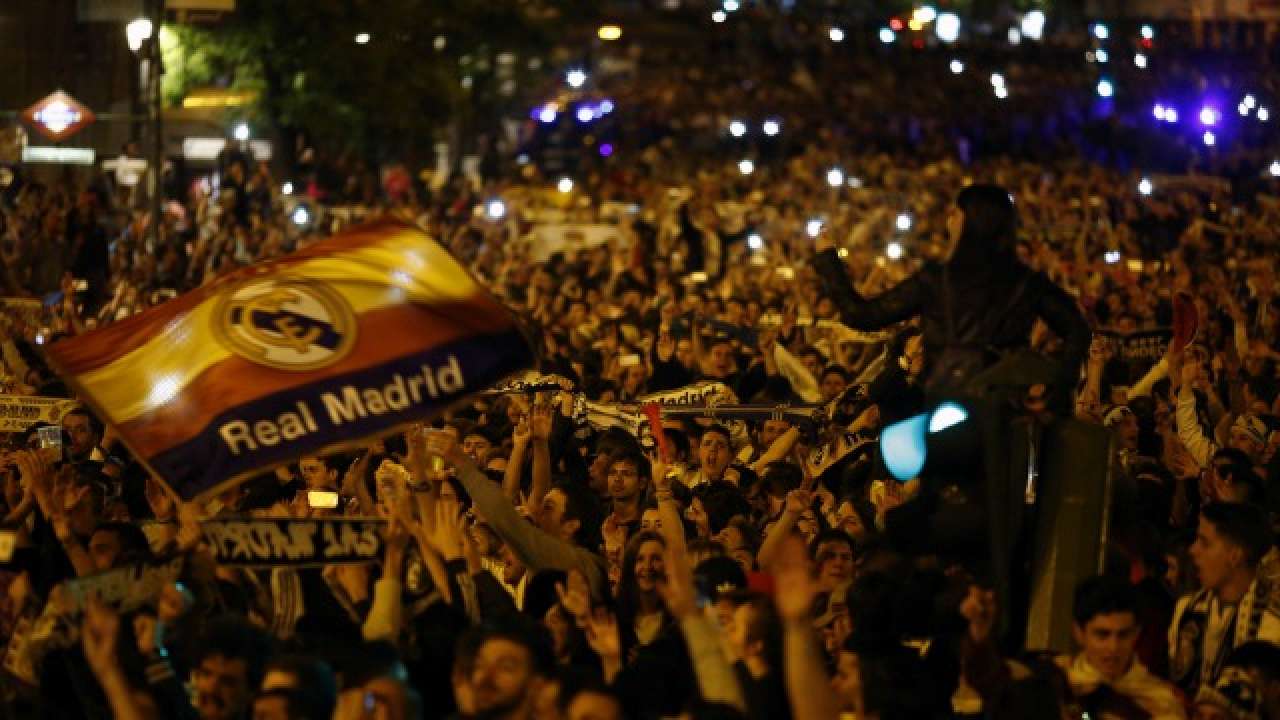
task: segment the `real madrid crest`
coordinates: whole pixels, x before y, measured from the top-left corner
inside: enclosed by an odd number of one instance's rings
[[[301,372],[319,369],[336,363],[350,352],[356,337],[356,315],[343,297],[322,283],[302,278],[256,278],[242,283],[220,301],[214,310],[213,329],[216,337],[231,351],[252,362],[276,369]]]

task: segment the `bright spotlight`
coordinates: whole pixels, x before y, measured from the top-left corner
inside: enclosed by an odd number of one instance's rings
[[[722,4],[724,11],[729,12],[735,12],[740,9],[740,4],[739,0],[724,0]]]
[[[1109,54],[1104,48],[1100,48],[1096,50],[1095,55],[1096,61],[1100,64],[1106,64],[1109,60]]]
[[[576,117],[579,122],[586,123],[591,122],[595,116],[593,109],[587,106],[580,106],[576,113]]]
[[[291,215],[292,222],[299,227],[307,225],[310,220],[310,214],[305,206],[299,205],[294,210]]]
[[[1171,123],[1177,123],[1179,118],[1176,108],[1172,107],[1168,107],[1166,110],[1165,117],[1166,122]]]
[[[354,39],[356,43],[362,45],[370,43],[371,38],[370,34],[366,32],[362,32],[357,34]]]
[[[1242,103],[1251,109],[1256,108],[1256,98],[1251,94],[1246,94],[1242,100]]]
[[[845,38],[845,33],[840,27],[832,27],[829,31],[828,35],[831,42],[838,43],[842,42]]]
[[[1214,146],[1216,143],[1216,138],[1215,134],[1211,131],[1206,130],[1202,137],[1203,142],[1205,146]]]
[[[1135,66],[1140,69],[1146,69],[1148,64],[1147,56],[1142,53],[1135,53],[1133,60]]]
[[[961,28],[961,20],[957,14],[950,12],[943,12],[937,16],[934,26],[934,30],[938,39],[946,43],[954,43],[958,39]]]
[[[1280,160],[1276,160],[1271,163],[1269,168],[1269,172],[1272,177],[1280,177]]]
[[[1107,40],[1109,37],[1109,29],[1107,25],[1100,23],[1096,23],[1092,28],[1093,36],[1099,40]]]
[[[1268,108],[1264,107],[1260,107],[1257,111],[1257,119],[1261,122],[1269,122],[1269,112]]]
[[[738,120],[733,120],[729,126],[729,131],[732,136],[736,138],[743,137],[747,131],[747,127],[744,121]]]
[[[959,74],[963,73],[965,66],[963,62],[957,59],[953,59],[950,63],[950,69],[951,73],[955,74]]]
[[[741,175],[751,175],[754,171],[754,164],[752,160],[748,159],[744,159],[738,162],[738,169]]]
[[[751,233],[747,239],[747,244],[750,249],[758,251],[762,249],[764,245],[762,237],[757,233]]]
[[[1152,26],[1147,24],[1141,25],[1140,33],[1141,37],[1146,40],[1152,40],[1155,34],[1154,30]]]
[[[904,253],[903,247],[898,241],[891,241],[886,246],[885,254],[889,259],[896,260],[901,258]]]
[[[712,13],[712,19],[714,23],[723,23],[727,18],[727,14],[721,10],[717,10]]]
[[[613,41],[618,39],[622,36],[622,31],[620,27],[616,25],[604,25],[599,28],[597,34],[598,38],[605,41]]]
[[[557,116],[557,110],[555,105],[549,103],[543,106],[539,111],[538,118],[542,123],[546,124],[555,123]]]
[[[290,195],[293,193],[294,189],[292,182],[285,182],[282,186],[281,191],[283,195]]]
[[[1119,263],[1121,258],[1120,252],[1115,250],[1110,250],[1104,253],[1104,262],[1109,265],[1114,265]]]
[[[1112,97],[1114,90],[1113,86],[1110,80],[1103,78],[1097,83],[1096,90],[1098,95],[1103,98],[1108,98]]]
[[[248,140],[250,136],[250,131],[249,126],[245,123],[238,123],[234,129],[233,132],[235,139],[242,142]]]
[[[824,224],[822,220],[814,218],[811,219],[806,222],[806,234],[811,238],[816,238],[821,232]]]
[[[504,217],[506,213],[506,207],[504,202],[499,199],[493,199],[486,204],[485,211],[488,218],[494,220],[500,219]]]
[[[898,230],[904,232],[910,230],[912,223],[912,219],[909,213],[901,213],[897,215],[895,226]]]
[[[1156,119],[1161,121],[1165,120],[1167,110],[1163,104],[1158,103],[1154,105],[1153,114]]]
[[[779,121],[772,119],[768,119],[762,125],[762,130],[765,135],[770,137],[778,135],[781,129]]]
[[[1007,99],[1009,94],[1007,88],[1002,85],[994,88],[994,92],[995,96],[999,99]]]
[[[939,15],[933,6],[927,5],[923,5],[913,11],[913,18],[919,22],[925,24],[935,21]]]
[[[1020,24],[1021,34],[1025,37],[1029,39],[1038,41],[1042,38],[1046,17],[1042,11],[1038,10],[1032,10],[1022,17]]]
[[[1247,116],[1250,112],[1250,107],[1242,102],[1237,106],[1237,111],[1239,115],[1243,116]]]
[[[1015,27],[1010,27],[1007,32],[1007,40],[1010,45],[1019,45],[1022,39],[1022,35],[1019,29]]]
[[[895,32],[891,29],[887,27],[882,27],[879,31],[879,38],[882,43],[887,45],[895,42],[896,38]]]
[[[572,179],[566,176],[559,179],[557,185],[557,189],[560,193],[565,194],[571,193],[574,187],[574,183]]]
[[[827,184],[834,188],[842,186],[844,184],[845,178],[843,171],[837,167],[832,167],[826,174]]]
[[[1147,178],[1143,176],[1138,185],[1138,190],[1141,195],[1148,196],[1152,194],[1153,188],[1152,182]]]
[[[1202,124],[1208,126],[1212,126],[1216,124],[1218,120],[1218,113],[1214,108],[1206,106],[1201,108],[1199,115],[1199,119]]]
[[[587,79],[587,75],[583,70],[574,68],[566,73],[566,83],[572,88],[579,88],[583,86]]]
[[[990,82],[993,87],[1005,87],[1005,79],[1003,75],[999,73],[993,73],[990,77]]]

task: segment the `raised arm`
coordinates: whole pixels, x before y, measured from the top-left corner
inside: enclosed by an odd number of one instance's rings
[[[918,315],[926,299],[926,288],[918,275],[911,276],[895,287],[872,299],[865,298],[858,293],[847,276],[843,262],[833,248],[828,247],[813,257],[813,266],[819,277],[827,295],[831,298],[840,312],[841,320],[851,328],[864,331],[877,330]]]

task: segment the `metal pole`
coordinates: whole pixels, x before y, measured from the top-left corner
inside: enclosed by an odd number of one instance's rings
[[[150,156],[151,172],[151,213],[152,219],[150,236],[151,252],[159,253],[161,248],[162,200],[162,179],[164,156],[164,143],[162,119],[162,102],[161,79],[163,71],[160,44],[160,32],[164,14],[164,0],[150,0],[149,13],[153,29],[152,36],[149,41],[151,56],[149,64],[149,100],[152,129],[152,146]]]

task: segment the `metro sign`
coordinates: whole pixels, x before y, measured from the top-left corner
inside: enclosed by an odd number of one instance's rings
[[[35,127],[41,134],[54,142],[58,142],[74,134],[94,121],[96,117],[92,111],[71,96],[60,90],[44,98],[25,110],[22,114],[24,120]]]

